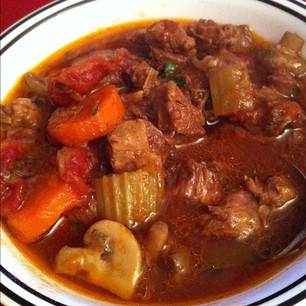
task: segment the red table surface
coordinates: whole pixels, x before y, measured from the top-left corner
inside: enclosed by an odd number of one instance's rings
[[[20,19],[34,11],[39,8],[51,2],[53,2],[53,0],[0,0],[1,2],[1,11],[0,28],[1,32],[2,32]]]

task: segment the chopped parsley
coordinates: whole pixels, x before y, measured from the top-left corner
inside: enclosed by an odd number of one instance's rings
[[[186,78],[183,76],[178,76],[173,79],[173,80],[176,84],[177,86],[181,87],[185,85],[186,83]]]
[[[178,75],[177,74],[177,73],[179,69],[179,65],[175,64],[170,61],[167,61],[164,68],[163,75],[166,80],[173,80],[176,84],[177,86],[181,87],[185,85],[186,83],[186,79],[184,76]]]
[[[173,63],[169,61],[167,61],[165,65],[164,72],[165,78],[169,79],[170,77],[170,80],[173,76],[175,72],[176,71],[177,71],[179,67],[178,65]]]

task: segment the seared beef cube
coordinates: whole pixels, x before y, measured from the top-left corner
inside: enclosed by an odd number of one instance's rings
[[[132,83],[135,87],[145,89],[143,90],[148,90],[154,86],[158,81],[157,76],[158,78],[158,72],[150,66],[145,62],[144,62],[139,63],[134,65],[129,69],[127,71],[131,78]]]
[[[232,25],[223,25],[221,28],[220,42],[221,40],[220,47],[224,48],[233,52],[240,52],[247,51],[253,44],[253,40],[251,32],[248,25],[238,25],[240,26]]]
[[[258,179],[258,177],[252,178],[246,178],[246,186],[249,191],[258,199],[259,203],[259,212],[260,218],[263,224],[266,225],[269,223],[269,219],[275,207],[276,208],[281,207],[285,204],[296,199],[298,197],[298,193],[292,182],[286,176],[282,175],[276,175],[271,177],[270,177],[264,182]]]
[[[145,89],[149,89],[154,86],[157,81],[158,72],[153,68],[146,62],[140,58],[134,55],[124,48],[117,49],[112,57],[112,62],[119,66],[122,70],[124,72],[129,76],[134,87],[139,88]]]
[[[273,207],[281,207],[286,203],[296,198],[298,194],[296,189],[290,180],[286,176],[282,175],[276,175],[266,179],[268,180],[264,183],[256,177],[254,179],[250,178],[247,178],[246,183],[247,188],[259,199],[259,205],[267,205]]]
[[[137,54],[141,54],[143,56],[148,58],[150,55],[150,50],[149,46],[146,41],[146,28],[142,28],[136,30],[127,36],[127,38],[129,42],[133,47],[133,50],[135,50]]]
[[[286,128],[297,128],[302,127],[306,119],[305,115],[301,107],[297,102],[293,101],[289,101],[285,99],[280,99],[269,102],[255,110],[250,112],[241,113],[233,119],[232,120],[240,122],[244,127],[254,135],[273,136],[277,136],[281,134]]]
[[[164,64],[167,60],[177,64],[185,64],[190,56],[195,54],[195,42],[193,38],[187,35],[183,27],[177,22],[172,21],[168,20],[163,20],[152,24],[147,30],[146,35],[146,40],[149,45],[153,55],[160,64]]]
[[[150,122],[154,120],[155,116],[155,112],[154,110],[151,102],[147,97],[144,91],[145,90],[139,90],[131,93],[123,93],[122,92],[121,97],[124,103],[126,110],[126,114],[125,116],[126,120],[140,119],[144,119],[150,121]]]
[[[190,23],[188,27],[188,33],[196,39],[197,47],[202,50],[215,50],[219,48],[220,40],[220,34],[221,30],[217,23],[216,24],[213,20],[209,20],[201,19],[199,21],[195,21]]]
[[[179,164],[174,173],[171,179],[170,186],[171,191],[176,198],[181,198],[185,200],[189,203],[207,205],[214,205],[219,201],[222,195],[222,187],[223,177],[220,164],[214,163],[208,164],[204,162],[197,162],[194,160],[190,159]]]
[[[282,97],[281,96],[274,88],[265,86],[260,87],[253,84],[254,88],[254,97],[257,102],[257,108],[258,108],[268,103],[269,102],[278,100]]]
[[[298,83],[294,76],[285,68],[278,68],[273,71],[273,74],[269,75],[267,79],[272,87],[281,95],[288,97],[295,97],[296,93],[299,93],[300,90],[298,86]]]
[[[46,120],[43,117],[44,113],[31,99],[27,98],[19,98],[9,103],[7,103],[0,106],[1,124],[1,129],[18,128],[20,127],[33,129],[38,130],[43,126]]]
[[[197,69],[193,69],[195,68],[190,66],[185,69],[184,68],[183,74],[186,80],[186,83],[182,89],[182,90],[186,97],[187,97],[191,100],[193,105],[195,105],[198,109],[203,110],[209,96],[209,84],[207,78],[203,76],[203,72]]]
[[[153,102],[157,112],[157,123],[158,127],[162,132],[167,134],[176,133],[188,136],[202,136],[205,132],[203,127],[205,120],[203,113],[188,101],[182,92],[173,81],[169,81],[168,83],[164,84],[156,89],[153,95]]]
[[[235,52],[242,52],[247,50],[253,43],[251,32],[248,26],[244,25],[234,26],[236,25],[226,25],[220,26],[212,20],[208,20],[200,19],[199,21],[191,22],[188,27],[188,33],[196,39],[197,46],[200,50],[205,51],[212,53],[220,49],[226,49]]]
[[[306,118],[304,113],[302,109],[299,104],[293,101],[281,100],[273,103],[269,103],[267,110],[268,124],[267,122],[266,130],[268,135],[272,135],[276,136],[280,134],[287,128],[297,128],[302,126]]]
[[[200,218],[201,225],[204,227],[202,232],[205,237],[209,237],[242,240],[258,232],[262,227],[258,212],[258,206],[255,197],[250,193],[244,190],[241,190],[227,196],[224,201],[224,205],[220,206],[208,206],[209,213],[203,214]]]
[[[159,130],[148,121],[141,119],[129,120],[122,123],[111,133],[108,135],[108,139],[111,149],[110,161],[114,171],[118,173],[129,171],[133,171],[149,165],[153,165],[161,167],[169,153],[169,146],[160,130]]]

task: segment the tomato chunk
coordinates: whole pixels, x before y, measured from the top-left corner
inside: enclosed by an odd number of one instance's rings
[[[48,85],[48,94],[53,103],[60,106],[67,105],[76,100],[80,99],[84,95],[85,95],[95,88],[101,79],[110,72],[114,72],[118,69],[117,66],[107,61],[101,57],[93,57],[75,64],[69,67],[60,70],[53,73],[49,76],[47,81]]]

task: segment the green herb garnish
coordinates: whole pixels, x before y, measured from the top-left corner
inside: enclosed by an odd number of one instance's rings
[[[173,80],[176,84],[177,86],[181,87],[185,85],[186,83],[186,78],[183,76],[177,76],[179,77],[175,77]]]
[[[165,79],[169,80],[173,80],[176,84],[177,86],[181,87],[185,85],[186,83],[186,78],[183,76],[177,75],[177,73],[179,69],[179,65],[173,63],[169,61],[167,61],[164,68],[163,75]]]
[[[171,78],[174,74],[174,73],[179,67],[178,65],[173,63],[169,61],[167,61],[165,65],[164,72],[165,78]]]

